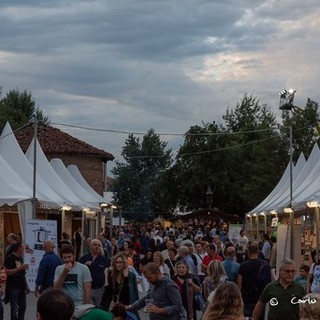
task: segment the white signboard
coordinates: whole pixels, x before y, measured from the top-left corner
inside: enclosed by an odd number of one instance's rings
[[[241,224],[229,224],[229,237],[231,241],[234,239],[235,239],[240,235],[240,231],[243,230],[244,226]]]
[[[53,220],[26,220],[25,240],[25,244],[24,263],[29,264],[29,268],[26,275],[27,280],[30,290],[34,292],[35,286],[35,282],[37,274],[39,264],[44,254],[43,245],[44,241],[49,240],[53,242],[57,251],[57,221]]]

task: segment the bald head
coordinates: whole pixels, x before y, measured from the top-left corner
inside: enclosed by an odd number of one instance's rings
[[[47,239],[44,243],[43,247],[45,252],[49,252],[53,251],[54,247],[54,245],[52,241],[48,240]]]
[[[234,247],[232,246],[231,246],[227,248],[225,252],[226,256],[230,258],[234,258],[236,252]]]

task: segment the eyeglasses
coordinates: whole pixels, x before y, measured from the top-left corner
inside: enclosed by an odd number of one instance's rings
[[[281,271],[285,272],[286,273],[294,273],[297,271],[288,269],[286,270],[282,269]]]

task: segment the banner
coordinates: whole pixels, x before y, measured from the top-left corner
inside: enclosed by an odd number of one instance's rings
[[[241,224],[229,224],[229,234],[228,234],[231,241],[232,241],[237,238],[240,234],[240,231],[243,230],[244,226]]]
[[[57,241],[58,243],[57,234],[57,221],[53,220],[26,220],[25,240],[25,244],[24,263],[29,264],[29,268],[26,275],[27,280],[30,290],[34,292],[35,286],[35,282],[37,274],[39,264],[42,258],[45,253],[43,249],[43,245],[44,241],[48,240],[52,241],[55,246],[55,251],[57,254]]]

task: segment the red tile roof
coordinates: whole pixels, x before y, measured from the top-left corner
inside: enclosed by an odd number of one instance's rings
[[[103,161],[113,160],[114,156],[110,153],[92,146],[60,130],[49,125],[38,125],[38,129],[37,132],[38,136],[38,140],[45,154],[53,154],[76,155],[88,155],[92,156],[101,157]],[[34,129],[32,125],[30,125],[22,129],[15,133],[16,138],[20,146],[24,152],[26,152],[33,138],[34,134]]]

